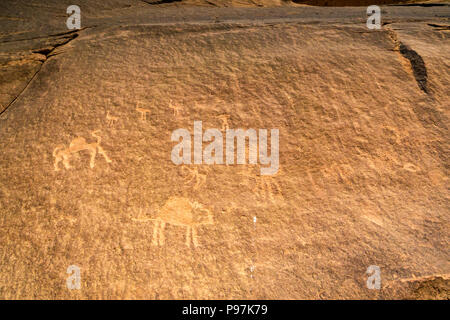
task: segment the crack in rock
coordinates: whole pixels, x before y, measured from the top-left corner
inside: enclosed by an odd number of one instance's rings
[[[427,71],[425,63],[423,59],[417,52],[397,39],[397,34],[393,30],[389,30],[389,34],[395,45],[394,51],[398,51],[402,57],[408,60],[411,66],[413,73],[415,79],[419,88],[424,92],[428,94],[429,92],[427,85],[428,77]]]
[[[152,1],[152,2],[145,0],[141,0],[144,2],[150,5],[156,5],[172,3],[176,2],[180,2],[183,0],[162,0]]]
[[[67,44],[68,43],[78,37],[78,33],[71,33],[70,35],[62,38],[60,39],[65,39],[59,43],[57,43],[53,44],[48,47],[43,48],[31,51],[34,53],[37,53],[45,55],[47,59],[56,54],[52,54],[55,50],[57,48]]]
[[[399,46],[399,50],[402,55],[407,59],[408,59],[412,67],[414,76],[419,87],[423,91],[428,94],[427,81],[427,72],[425,64],[421,56],[415,51],[406,45],[400,42]]]
[[[36,77],[42,68],[44,64],[49,58],[58,54],[59,53],[55,53],[55,49],[59,47],[63,46],[67,44],[79,36],[78,32],[70,32],[66,33],[62,33],[67,35],[57,40],[63,40],[63,41],[51,45],[47,47],[31,51],[34,54],[39,54],[43,56],[40,60],[41,64],[38,69],[28,81],[23,88],[15,97],[4,109],[0,111],[0,116],[7,111],[10,107],[25,91]]]
[[[430,23],[429,23],[426,25],[433,27],[434,29],[439,31],[444,30],[450,30],[450,26],[448,25],[442,25]]]

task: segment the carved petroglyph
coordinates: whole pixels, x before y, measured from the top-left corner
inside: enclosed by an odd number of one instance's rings
[[[409,134],[407,130],[402,130],[398,128],[396,128],[392,126],[385,126],[384,131],[385,129],[388,137],[392,137],[394,138],[396,143],[400,145],[402,144],[404,139],[409,137]]]
[[[275,194],[283,198],[282,192],[282,188],[276,180],[274,176],[260,175],[254,172],[252,168],[248,168],[243,170],[240,174],[247,178],[247,184],[257,196],[259,198],[264,200],[268,198],[271,202],[275,202]]]
[[[403,167],[403,169],[411,172],[415,172],[420,171],[420,168],[417,166],[411,163],[406,163]]]
[[[143,212],[143,209],[141,208],[139,208],[139,212],[137,216],[137,218],[132,218],[131,220],[135,222],[145,222],[149,220],[150,219],[146,218]]]
[[[187,166],[183,166],[181,171],[187,172],[186,177],[188,180],[184,183],[187,184],[193,182],[194,182],[193,188],[194,190],[198,190],[201,186],[205,185],[206,181],[206,174],[200,173],[199,174],[198,167],[194,167],[192,168]],[[205,168],[206,171],[209,168]]]
[[[158,246],[164,245],[165,240],[164,231],[166,224],[170,224],[176,226],[180,226],[186,228],[186,244],[189,248],[192,243],[196,248],[198,245],[197,228],[200,226],[213,224],[213,216],[210,210],[203,207],[203,205],[195,201],[192,201],[186,198],[174,196],[174,197],[169,198],[162,208],[158,212],[155,218],[140,219],[134,219],[132,220],[142,222],[151,221],[155,221],[153,233],[152,244]]]
[[[227,115],[221,115],[217,117],[222,122],[221,131],[227,131],[225,130],[229,129],[229,123],[228,125],[229,116]]]
[[[274,195],[274,191],[275,191],[277,195],[281,196],[283,199],[282,190],[279,184],[274,177],[270,176],[260,176],[259,189],[263,199],[268,197],[273,203],[275,200]]]
[[[143,121],[147,120],[147,114],[151,112],[149,111],[151,110],[139,107],[136,107],[136,112],[137,110],[140,114],[142,122]]]
[[[181,109],[179,106],[175,105],[172,104],[172,100],[170,100],[169,104],[169,108],[173,110],[173,114],[174,116],[178,116],[179,114],[179,112]]]
[[[115,125],[115,124],[118,120],[118,117],[116,116],[111,116],[109,112],[110,111],[107,111],[106,118],[108,125],[109,126],[111,127]]]
[[[377,225],[381,227],[385,226],[384,225],[382,218],[374,215],[366,214],[367,215],[363,215],[362,218]]]
[[[71,166],[69,161],[73,154],[85,150],[89,151],[91,155],[90,162],[90,167],[93,168],[95,164],[95,159],[97,152],[103,156],[107,163],[111,163],[112,162],[107,155],[101,146],[101,137],[96,134],[100,131],[98,129],[90,134],[97,139],[97,142],[89,143],[86,142],[85,138],[79,137],[73,139],[70,144],[67,148],[63,145],[59,145],[54,149],[53,154],[55,158],[54,165],[54,170],[59,172],[59,163],[62,161],[65,168],[70,170]]]

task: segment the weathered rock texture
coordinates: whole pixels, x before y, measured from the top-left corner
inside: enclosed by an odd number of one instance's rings
[[[161,8],[140,2],[117,1],[102,5],[82,2],[82,30],[71,32],[65,29],[65,2],[59,1],[53,5],[15,3],[2,9],[0,43],[1,64],[0,97],[4,110],[0,116],[0,298],[98,299],[102,298],[199,299],[401,298],[448,299],[449,264],[448,141],[449,74],[449,7],[383,7],[383,30],[367,30],[365,8]],[[177,166],[171,162],[171,132],[179,127],[193,131],[193,120],[202,120],[204,128],[221,128],[226,118],[230,128],[279,128],[281,169],[276,176],[261,177],[256,165],[217,165]],[[81,290],[66,289],[66,270],[71,264],[81,267]],[[381,268],[382,290],[368,290],[366,270],[370,264]]]

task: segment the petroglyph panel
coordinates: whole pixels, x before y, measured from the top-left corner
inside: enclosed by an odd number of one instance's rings
[[[11,105],[4,99],[0,120],[0,298],[39,299],[362,299],[397,298],[408,296],[408,289],[391,291],[385,286],[377,294],[366,288],[365,275],[368,265],[379,265],[385,283],[448,273],[448,207],[447,110],[449,74],[444,71],[450,57],[444,31],[428,26],[427,22],[443,25],[442,11],[447,15],[448,7],[389,7],[386,14],[399,39],[421,56],[427,69],[427,93],[419,89],[413,76],[404,70],[387,31],[367,31],[360,7],[341,10],[307,7],[263,10],[186,8],[182,12],[140,2],[111,10],[107,2],[90,9],[85,28],[75,35],[47,36],[61,32],[55,12],[64,15],[56,1],[50,13],[41,5],[25,5],[7,17],[31,10],[44,10],[40,20],[34,22],[35,11],[26,17],[26,26],[35,25],[35,31],[21,30],[18,23],[4,25],[5,19],[1,19],[0,69],[9,66],[6,58],[16,47],[23,51],[12,59],[18,64],[32,62],[35,75]],[[204,130],[279,128],[279,169],[277,175],[261,177],[259,165],[240,164],[176,166],[171,160],[171,132],[184,127],[192,134],[193,121],[202,121]],[[81,290],[66,290],[67,266],[80,266],[82,277]],[[10,91],[2,85],[12,79],[0,76],[2,93]],[[222,22],[214,23],[216,14]]]

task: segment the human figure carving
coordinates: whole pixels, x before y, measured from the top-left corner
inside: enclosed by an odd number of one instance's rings
[[[186,228],[186,244],[189,248],[192,243],[196,248],[198,245],[197,232],[197,228],[202,225],[209,225],[214,223],[212,214],[210,210],[203,207],[203,205],[195,201],[190,201],[189,199],[182,197],[175,196],[170,198],[158,212],[155,218],[141,219],[132,219],[136,221],[144,222],[149,221],[155,221],[152,242],[153,245],[163,245],[165,241],[164,233],[164,229],[167,224],[184,227]]]
[[[95,164],[95,159],[97,152],[103,156],[107,163],[111,163],[112,162],[107,155],[101,146],[101,137],[96,134],[101,130],[96,130],[90,134],[97,139],[97,142],[89,143],[86,142],[85,138],[79,137],[73,139],[70,144],[67,148],[63,144],[59,145],[54,149],[53,154],[55,158],[54,165],[54,170],[59,172],[59,163],[62,161],[65,168],[70,170],[71,166],[69,161],[73,154],[81,151],[86,150],[90,152],[90,167],[93,168]]]

